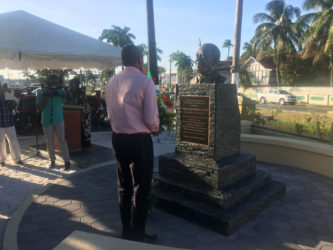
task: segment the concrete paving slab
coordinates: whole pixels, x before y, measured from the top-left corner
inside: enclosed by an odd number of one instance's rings
[[[109,162],[84,171],[78,168],[71,173],[64,172],[59,169],[49,170],[45,163],[45,159],[37,159],[31,158],[26,163],[27,167],[21,167],[10,163],[0,170],[0,199],[7,202],[0,204],[0,220],[9,221],[6,231],[6,239],[12,239],[12,244],[7,244],[4,250],[27,249],[52,249],[67,237],[74,231],[83,231],[87,233],[93,233],[104,236],[119,237],[121,229],[117,200],[116,172],[114,165]],[[157,245],[180,248],[201,249],[333,249],[333,203],[332,199],[333,189],[333,179],[295,168],[270,164],[258,163],[257,168],[269,172],[273,178],[285,182],[288,188],[286,195],[272,207],[257,217],[238,232],[228,237],[223,236],[204,228],[156,209],[149,216],[147,226],[148,233],[155,232],[159,235]],[[174,151],[174,144],[172,136],[164,135],[165,139],[154,138],[154,144],[157,155]],[[111,148],[109,132],[98,136],[99,145]],[[31,157],[35,152],[30,152]]]
[[[75,231],[71,234],[57,246],[53,250],[110,250],[108,249],[117,250],[122,250],[126,249],[137,250],[180,250],[180,248],[175,248],[160,246],[138,242],[131,241],[110,237],[102,236],[97,234],[89,233],[79,231]]]

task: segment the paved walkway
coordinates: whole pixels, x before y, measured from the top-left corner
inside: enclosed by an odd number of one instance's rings
[[[58,161],[56,163],[58,167],[52,170],[48,168],[49,162],[48,160],[42,157],[36,157],[36,149],[31,148],[31,146],[36,145],[36,136],[20,136],[18,137],[21,150],[21,155],[24,162],[24,166],[17,165],[11,161],[7,162],[5,166],[0,166],[0,250],[3,249],[3,236],[6,225],[11,216],[25,199],[37,192],[46,185],[59,178],[65,178],[84,169],[75,166],[74,165],[70,171],[63,171],[62,167],[63,163]],[[155,150],[155,155],[171,152],[170,142],[172,146],[173,137],[170,137],[166,132],[159,138],[154,138]],[[102,146],[111,149],[111,132],[99,132],[97,133],[92,133],[92,144]],[[38,143],[42,145],[45,141],[43,135],[38,135]],[[85,169],[87,164],[88,163],[93,166],[95,162],[90,160],[81,164]],[[109,161],[111,159],[99,159],[105,162]],[[111,150],[109,151],[110,158],[112,156]]]
[[[287,186],[287,192],[283,198],[238,231],[229,238],[156,209],[150,215],[148,219],[148,232],[158,232],[159,236],[158,245],[196,249],[333,249],[333,180],[316,174],[289,167],[260,163],[256,166],[262,170],[269,171],[274,179],[285,182]],[[18,228],[17,240],[20,249],[51,249],[64,239],[74,230],[90,232],[118,237],[121,228],[117,203],[115,166],[110,165],[91,169],[59,181],[52,185],[33,201],[25,212]],[[3,185],[1,180],[0,198],[3,205],[3,191],[8,195],[11,208],[0,207],[0,212],[6,221],[5,215],[9,217],[26,196],[39,189],[51,180],[68,174],[60,170],[56,170],[52,172],[45,167],[45,161],[37,160],[35,164],[29,167],[11,166],[5,171],[0,172],[0,178],[8,178],[7,184]],[[172,139],[163,134],[162,139],[155,138],[155,147],[158,153],[172,149]],[[109,133],[94,134],[94,143],[109,147]],[[15,175],[21,175],[20,179],[16,179]],[[81,171],[79,168],[72,171]],[[32,168],[31,172],[25,170]]]

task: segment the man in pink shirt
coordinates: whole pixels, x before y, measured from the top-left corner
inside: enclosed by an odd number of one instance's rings
[[[155,88],[152,80],[142,73],[143,61],[143,57],[139,49],[133,45],[129,45],[123,49],[121,54],[123,64],[125,68],[122,72],[116,75],[109,80],[106,87],[105,97],[107,106],[107,110],[113,132],[112,137],[113,148],[117,162],[118,172],[118,191],[120,211],[123,229],[122,233],[122,237],[126,239],[131,239],[139,241],[152,242],[156,241],[157,235],[146,235],[145,228],[149,202],[149,197],[151,186],[154,161],[153,145],[151,135],[159,135],[159,122]],[[133,193],[135,194],[133,214],[132,219],[132,201]]]

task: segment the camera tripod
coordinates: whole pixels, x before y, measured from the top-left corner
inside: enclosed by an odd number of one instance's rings
[[[36,158],[41,157],[39,149],[39,128],[38,124],[40,120],[38,118],[40,117],[38,116],[39,112],[37,111],[36,110],[35,123],[34,121],[35,129],[35,144],[36,152],[35,154],[24,159],[25,160],[26,160],[36,157]]]

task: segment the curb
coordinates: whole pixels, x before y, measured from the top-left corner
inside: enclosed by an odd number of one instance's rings
[[[3,250],[18,250],[17,238],[17,234],[19,226],[24,214],[27,209],[35,199],[39,197],[42,193],[49,189],[51,186],[69,178],[69,177],[90,171],[91,170],[109,165],[115,164],[117,162],[114,160],[112,161],[108,161],[93,165],[88,168],[72,174],[67,175],[65,178],[61,177],[50,182],[46,185],[37,191],[26,198],[19,206],[16,210],[10,217],[5,228],[3,239]]]

